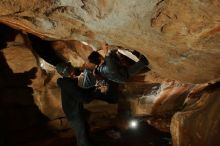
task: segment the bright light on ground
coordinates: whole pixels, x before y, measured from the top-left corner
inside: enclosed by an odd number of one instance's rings
[[[138,125],[138,121],[136,120],[131,120],[129,123],[129,127],[133,129],[136,129]]]

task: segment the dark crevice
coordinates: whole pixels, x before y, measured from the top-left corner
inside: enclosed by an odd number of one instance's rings
[[[56,66],[58,63],[65,62],[65,59],[55,51],[51,45],[52,42],[43,40],[40,38],[31,34],[28,34],[28,37],[31,43],[32,48],[37,54],[38,55],[42,58],[47,62],[51,64],[52,65]]]
[[[7,26],[3,24],[0,24],[0,38],[1,36],[0,43],[0,50],[1,50],[6,47],[7,47],[7,42],[13,41],[15,39],[16,33],[17,35],[19,31],[11,28],[12,27]]]

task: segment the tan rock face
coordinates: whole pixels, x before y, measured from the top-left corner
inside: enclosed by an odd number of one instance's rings
[[[35,67],[37,67],[37,63],[36,60],[31,51],[26,48],[17,46],[15,46],[3,50],[3,55],[4,53],[5,58],[8,62],[9,67],[12,69],[13,73],[22,73],[26,71],[28,71]]]
[[[73,2],[64,0],[52,1],[40,1],[14,0],[12,1],[1,1],[0,6],[2,10],[0,14],[0,21],[4,23],[48,39],[76,40],[85,41],[99,47],[100,42],[106,42],[112,45],[118,45],[131,48],[138,50],[148,57],[152,70],[167,78],[180,80],[186,82],[201,83],[219,77],[220,56],[219,45],[219,24],[218,26],[220,7],[219,9],[220,1],[192,1],[188,0],[183,2],[179,0],[165,0],[161,1],[153,0],[145,1],[139,0],[128,2],[125,0],[117,1],[113,0],[109,1],[102,0],[96,1],[82,1],[78,0]]]
[[[16,35],[16,36],[14,41],[9,42],[6,48],[2,49],[0,53],[2,54],[1,59],[5,59],[9,72],[6,74],[7,78],[3,76],[0,77],[5,79],[6,81],[1,82],[1,86],[5,88],[10,91],[11,89],[11,93],[1,93],[3,97],[0,99],[10,105],[12,101],[15,104],[34,105],[36,104],[39,109],[43,114],[51,119],[55,119],[60,117],[64,117],[61,104],[60,91],[56,84],[56,79],[58,78],[58,74],[56,74],[54,68],[51,69],[47,68],[47,71],[40,67],[41,63],[39,57],[31,48],[26,41],[27,37],[24,34],[20,33]],[[7,70],[6,66],[5,68],[1,68],[2,71]]]
[[[203,146],[212,145],[219,145],[220,141],[218,137],[220,130],[220,125],[219,121],[220,116],[218,115],[219,103],[219,92],[220,90],[219,81],[215,82],[217,83],[211,83],[204,88],[200,90],[194,91],[196,92],[187,98],[191,98],[191,100],[196,98],[197,100],[187,105],[187,103],[185,108],[179,112],[176,113],[172,119],[171,126],[171,131],[173,140],[173,144],[176,146],[183,146],[190,145],[194,146],[199,145]],[[190,130],[190,132],[187,131]]]
[[[134,116],[147,116],[146,121],[151,125],[161,130],[162,131],[171,132],[173,144],[175,146],[185,146],[190,145],[195,146],[200,145],[204,146],[211,145],[218,145],[220,142],[218,138],[220,127],[218,112],[219,102],[218,103],[220,90],[219,79],[203,84],[185,84],[175,81],[167,81],[160,84],[152,85],[145,85],[146,92],[140,88],[137,88],[129,92],[129,95],[133,95],[131,101],[132,109]],[[134,87],[134,82],[133,85],[129,85]]]
[[[160,84],[145,84],[151,87],[149,89],[149,87],[144,90],[140,90],[136,89],[136,90],[132,92],[137,92],[134,94],[130,93],[129,95],[133,95],[133,97],[135,97],[132,102],[134,105],[133,114],[136,115],[165,115],[172,116],[173,113],[177,111],[182,109],[183,105],[184,102],[191,90],[193,89],[194,85],[192,84],[185,84],[175,81],[165,81]]]

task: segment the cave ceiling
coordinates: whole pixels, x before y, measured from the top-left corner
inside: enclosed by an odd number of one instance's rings
[[[193,1],[187,0],[183,2],[178,0],[164,0],[160,1],[156,0],[137,0],[128,3],[126,0],[117,1],[113,0],[109,1],[104,0],[90,1],[78,0],[74,1],[58,0],[52,1],[36,0],[32,1],[24,0],[2,0],[0,3],[1,12],[0,13],[0,21],[15,28],[31,33],[48,40],[75,40],[84,41],[98,48],[103,43],[120,46],[137,50],[144,54],[149,60],[151,70],[166,78],[179,80],[183,82],[202,83],[219,77],[220,69],[220,53],[219,49],[220,45],[219,22],[220,2],[216,0],[210,1],[201,0],[197,1]]]

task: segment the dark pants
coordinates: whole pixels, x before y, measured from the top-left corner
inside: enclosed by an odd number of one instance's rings
[[[87,103],[94,99],[95,98],[97,98],[108,101],[108,100],[117,99],[118,95],[117,96],[118,91],[110,92],[106,93],[108,94],[101,94],[93,89],[94,88],[87,89],[83,89],[77,86],[77,81],[75,81],[69,78],[58,78],[57,83],[61,89],[62,104],[63,110],[71,126],[74,130],[76,135],[77,142],[77,146],[89,146],[90,144],[89,145],[88,125],[85,118],[85,112],[83,107],[83,103]],[[114,84],[110,88],[114,90],[114,87],[116,90],[117,86],[113,86]]]

